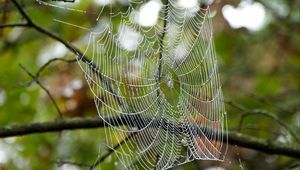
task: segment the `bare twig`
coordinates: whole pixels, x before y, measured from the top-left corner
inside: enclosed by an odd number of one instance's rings
[[[76,59],[70,59],[58,58],[55,58],[51,59],[39,68],[34,77],[36,78],[31,80],[31,81],[24,83],[21,84],[21,86],[30,86],[34,81],[35,83],[35,79],[39,79],[42,72],[49,66],[53,63],[57,61],[60,61],[68,63],[73,63],[77,61]]]
[[[131,133],[124,138],[121,142],[113,146],[113,148],[108,150],[108,152],[104,155],[103,156],[98,158],[95,162],[90,168],[90,170],[94,170],[94,168],[95,168],[108,157],[117,149],[127,141],[131,139],[136,133],[134,132],[132,133]]]
[[[58,58],[55,58],[51,59],[47,62],[41,67],[39,69],[37,72],[35,77],[39,78],[40,75],[43,70],[47,67],[54,62],[58,61],[62,61],[68,63],[73,63],[77,61],[76,59],[70,59]]]
[[[300,142],[300,137],[284,122],[278,118],[273,114],[272,114],[265,110],[261,109],[254,109],[252,110],[245,107],[241,105],[230,100],[226,100],[225,102],[229,105],[245,113],[241,116],[241,117],[238,128],[239,133],[241,131],[243,122],[246,117],[254,115],[261,115],[269,118],[275,121],[276,122],[288,131],[294,138],[299,144]]]
[[[261,103],[269,105],[273,107],[274,108],[275,108],[283,114],[287,114],[286,113],[290,114],[294,114],[295,113],[291,110],[286,109],[276,105],[267,99],[259,96],[253,93],[248,94],[246,95],[257,101]]]
[[[37,83],[47,94],[50,99],[54,105],[61,119],[62,117],[63,119],[63,115],[58,106],[55,100],[49,91],[39,80],[39,79],[30,72],[22,65],[20,64],[19,66]]]
[[[106,153],[102,156],[97,158],[97,160],[92,164],[79,163],[77,162],[63,160],[53,161],[51,161],[59,166],[61,166],[65,164],[75,165],[76,166],[89,168],[89,170],[93,170],[101,163],[105,160],[117,149],[127,141],[131,139],[136,133],[131,133],[125,137],[121,142],[113,146],[111,150],[110,148],[107,153]]]

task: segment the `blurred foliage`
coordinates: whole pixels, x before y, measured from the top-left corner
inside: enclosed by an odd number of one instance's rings
[[[216,13],[214,20],[215,43],[219,61],[220,74],[225,98],[235,101],[251,109],[265,109],[273,113],[295,130],[300,135],[300,31],[299,0],[288,1],[280,0],[269,1],[265,0],[259,0],[266,10],[267,22],[263,28],[258,31],[250,31],[245,28],[232,29],[222,15],[222,7],[227,4],[237,5],[241,2],[238,0],[215,1],[212,8]],[[74,58],[73,54],[64,49],[56,42],[32,29],[26,28],[7,28],[0,31],[0,126],[12,124],[51,120],[58,118],[58,114],[46,93],[36,83],[28,84],[30,77],[18,67],[20,63],[34,74],[47,60],[55,57]],[[53,161],[68,160],[78,163],[92,164],[97,158],[100,150],[102,156],[107,150],[101,144],[105,139],[103,128],[93,130],[84,130],[35,135],[0,140],[0,170],[12,169],[68,169],[77,167],[65,165],[60,166]],[[41,80],[51,93],[66,117],[98,116],[92,98],[79,67],[74,63],[55,62],[41,73]],[[76,2],[76,7],[80,9],[88,9],[88,13],[68,11],[41,5],[34,1],[24,1],[20,1],[32,19],[40,25],[79,47],[81,50],[85,49],[86,29],[75,29],[71,26],[52,21],[57,19],[85,27],[92,27],[97,25],[96,19],[99,8],[92,0]],[[226,169],[292,169],[298,161],[283,156],[269,155],[235,146],[230,146],[225,162],[203,161],[196,161],[173,169],[208,169],[214,167],[222,167]],[[271,140],[277,140],[286,145],[295,144],[293,138],[277,123],[265,117],[258,115],[247,117],[243,125],[242,132]],[[6,0],[0,0],[0,23],[20,23],[24,21],[11,2]],[[229,130],[236,130],[241,116],[243,112],[227,105]],[[102,169],[119,169],[115,156],[111,155],[101,166]],[[121,4],[116,4],[113,8],[122,8]],[[61,54],[57,49],[67,52]],[[282,8],[286,15],[281,15]]]

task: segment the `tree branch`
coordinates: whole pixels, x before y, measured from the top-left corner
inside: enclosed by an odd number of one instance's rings
[[[39,133],[55,132],[60,131],[67,130],[86,129],[97,128],[101,128],[105,126],[105,122],[98,118],[77,118],[75,119],[70,119],[51,121],[46,122],[32,123],[20,125],[13,125],[7,126],[0,128],[0,138],[27,135]],[[228,144],[235,145],[267,153],[274,154],[283,155],[296,158],[300,158],[300,147],[283,144],[275,141],[270,141],[243,134],[236,132],[232,132],[228,131],[230,132],[224,134],[224,139],[228,134]],[[107,120],[110,122],[117,122],[114,117],[110,119],[112,120]]]

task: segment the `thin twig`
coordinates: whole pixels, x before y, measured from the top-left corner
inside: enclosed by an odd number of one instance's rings
[[[77,61],[76,59],[70,59],[58,58],[54,58],[52,59],[51,59],[47,62],[41,67],[39,69],[37,72],[35,77],[38,78],[39,78],[40,75],[43,70],[47,67],[54,62],[58,61],[62,61],[68,63],[73,63]]]
[[[282,114],[288,113],[289,114],[294,114],[294,112],[290,110],[288,110],[276,105],[267,99],[259,96],[253,93],[249,93],[251,94],[245,94],[248,96],[252,98],[252,99],[257,101],[258,102],[269,105],[275,108],[279,111],[283,113]]]
[[[237,103],[230,100],[226,100],[225,102],[229,105],[235,108],[240,110],[241,111],[245,113],[241,116],[241,117],[238,128],[239,133],[241,131],[243,122],[246,117],[254,115],[261,115],[269,118],[275,121],[276,122],[288,131],[294,138],[299,144],[300,142],[300,138],[288,125],[273,114],[272,114],[265,110],[261,109],[254,109],[252,110],[245,107]]]
[[[70,59],[58,58],[55,58],[51,59],[39,68],[34,77],[36,78],[31,80],[31,81],[24,83],[20,84],[20,86],[30,86],[34,81],[35,83],[35,79],[39,79],[42,72],[51,64],[57,61],[60,61],[68,63],[72,63],[78,61],[75,59]]]
[[[62,117],[63,119],[63,115],[58,106],[54,98],[46,87],[41,83],[37,77],[36,77],[30,72],[22,65],[20,63],[19,67],[20,65],[21,69],[25,71],[39,86],[45,91],[55,107],[61,119]]]
[[[95,162],[90,168],[90,170],[94,170],[94,168],[95,168],[101,163],[108,157],[117,149],[123,144],[127,141],[131,139],[136,133],[134,132],[132,133],[131,133],[124,138],[121,142],[115,145],[114,145],[112,149],[109,149],[107,153],[101,157],[98,158]]]

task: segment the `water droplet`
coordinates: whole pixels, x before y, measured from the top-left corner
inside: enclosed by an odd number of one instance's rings
[[[187,140],[184,138],[181,140],[181,142],[183,146],[187,146],[188,144]]]
[[[172,78],[173,77],[169,75],[166,77],[167,81],[167,85],[168,87],[173,88],[174,84]]]
[[[117,160],[115,163],[114,161],[114,165],[117,166],[118,164]]]
[[[134,131],[138,131],[138,127],[132,127],[133,132]]]

